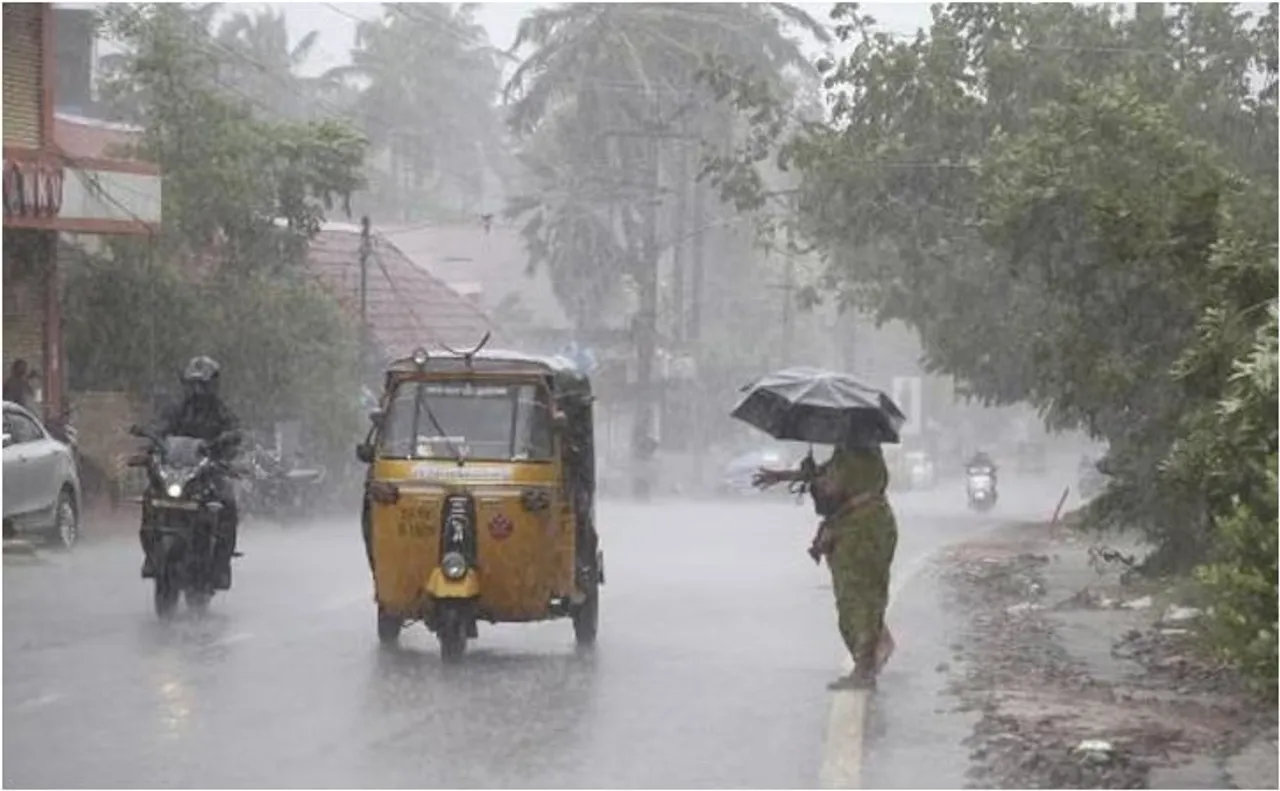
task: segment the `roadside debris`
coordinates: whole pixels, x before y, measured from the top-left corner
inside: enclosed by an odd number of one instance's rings
[[[1161,624],[1167,625],[1184,623],[1195,620],[1201,616],[1202,612],[1200,609],[1192,607],[1182,607],[1172,604],[1164,614],[1161,620]]]
[[[1080,581],[1091,574],[1089,549],[1024,527],[1009,533],[1003,555],[987,540],[980,546],[957,548],[944,561],[943,577],[951,587],[951,600],[968,622],[964,640],[953,648],[949,686],[962,708],[983,712],[967,744],[971,752],[968,786],[991,788],[1134,788],[1171,787],[1207,767],[1227,778],[1232,757],[1247,749],[1262,755],[1253,745],[1275,731],[1276,709],[1258,704],[1235,673],[1199,655],[1190,624],[1201,611],[1177,605],[1161,610],[1159,592],[1135,594],[1120,579],[1125,563],[1112,568],[1110,576],[1080,589]],[[1257,759],[1249,763],[1257,777]]]

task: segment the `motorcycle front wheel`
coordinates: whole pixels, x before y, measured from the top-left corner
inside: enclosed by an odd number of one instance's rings
[[[172,617],[177,605],[180,592],[174,582],[165,571],[161,570],[157,574],[154,581],[154,605],[157,616],[164,620]]]
[[[184,595],[185,601],[188,608],[195,613],[199,615],[205,614],[208,610],[210,602],[212,597],[212,593],[187,590]]]

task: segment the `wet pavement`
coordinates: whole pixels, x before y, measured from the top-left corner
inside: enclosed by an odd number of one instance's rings
[[[843,655],[835,629],[828,572],[804,553],[813,529],[812,511],[783,499],[734,502],[602,503],[598,515],[609,580],[602,594],[600,642],[593,652],[576,652],[568,620],[528,625],[483,625],[462,666],[442,667],[434,639],[420,624],[405,629],[398,651],[378,647],[371,587],[355,519],[329,520],[304,527],[244,526],[234,590],[215,599],[208,617],[160,624],[151,611],[150,588],[139,578],[136,540],[103,541],[34,565],[4,565],[4,785],[11,787],[816,787],[831,696],[824,686],[839,670]],[[962,483],[950,482],[935,492],[895,496],[901,527],[897,573],[912,574],[936,548],[977,534],[1017,509],[1044,518],[1057,502],[1043,492],[982,518],[964,512]],[[898,717],[872,729],[872,740],[913,739]],[[903,637],[929,634],[927,607],[899,628]],[[921,672],[906,650],[890,683]]]

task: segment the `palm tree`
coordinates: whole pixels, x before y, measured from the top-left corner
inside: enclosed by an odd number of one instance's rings
[[[648,233],[634,213],[659,187],[656,177],[664,167],[678,177],[670,191],[686,204],[670,224],[677,227],[685,216],[695,169],[688,164],[688,141],[722,143],[733,134],[737,120],[729,107],[719,107],[698,74],[712,61],[727,64],[738,73],[753,73],[781,88],[790,73],[817,76],[797,42],[786,33],[788,24],[797,24],[824,42],[830,39],[824,27],[801,11],[785,4],[569,4],[536,10],[520,23],[512,53],[530,45],[534,50],[517,68],[503,90],[513,128],[528,139],[555,137],[559,145],[545,141],[531,147],[525,157],[545,157],[547,151],[570,152],[573,159],[561,168],[535,167],[534,188],[562,195],[565,185],[547,181],[553,171],[572,181],[616,188],[610,200],[596,200],[596,213],[619,217],[600,220],[604,225],[630,227]],[[508,213],[538,212],[538,233],[556,228],[551,205],[568,206],[563,202],[542,204],[526,195]],[[621,242],[631,255],[614,257],[648,270],[652,263],[642,251],[643,240],[624,236]],[[589,257],[598,254],[598,235],[592,233],[581,254]],[[683,146],[654,143],[673,139],[686,141]],[[619,272],[600,274],[616,283]],[[573,252],[556,251],[562,261]],[[678,226],[672,236],[683,236]]]
[[[597,109],[624,101],[625,94],[649,96],[669,90],[686,91],[694,87],[695,76],[709,58],[724,58],[741,71],[752,70],[764,75],[781,75],[786,69],[813,70],[796,41],[787,34],[788,23],[798,25],[825,43],[831,39],[827,29],[800,9],[786,4],[616,4],[584,3],[537,9],[520,23],[511,53],[529,45],[535,49],[514,72],[505,89],[514,127],[530,132],[558,103],[575,96],[585,109]]]
[[[173,33],[176,40],[188,39],[193,42],[204,42],[208,37],[214,19],[221,8],[221,3],[212,2],[199,4],[136,4],[128,3],[108,4],[97,13],[107,39],[122,46],[118,51],[100,55],[97,64],[101,74],[102,108],[110,119],[146,125],[145,108],[151,104],[152,97],[132,79],[133,70],[141,56],[137,48],[139,37],[146,40],[148,25],[156,25]],[[184,62],[200,67],[211,66],[216,58],[197,44],[184,48]]]
[[[331,70],[330,76],[345,80],[353,78],[364,85],[355,107],[364,120],[372,145],[386,154],[388,162],[381,180],[385,187],[379,203],[399,209],[404,220],[416,219],[412,209],[444,195],[460,209],[475,209],[482,193],[485,171],[502,150],[501,125],[495,104],[500,86],[499,52],[489,45],[485,29],[474,20],[474,6],[445,4],[385,4],[383,18],[359,24],[351,65]]]
[[[318,31],[310,31],[291,47],[285,14],[265,7],[252,14],[240,10],[220,25],[215,38],[217,50],[226,55],[220,66],[220,79],[230,88],[243,94],[262,111],[270,112],[284,118],[298,120],[318,117],[326,114],[316,100],[328,81],[324,78],[304,78],[297,73],[311,55],[319,36]]]
[[[647,394],[657,340],[658,262],[662,253],[660,203],[669,192],[678,196],[675,214],[667,223],[670,242],[680,249],[694,172],[688,161],[688,141],[724,141],[736,127],[729,107],[718,106],[699,74],[713,62],[780,87],[791,72],[817,76],[795,40],[788,35],[787,26],[798,24],[825,42],[829,33],[806,13],[786,4],[614,4],[584,3],[538,9],[520,23],[512,53],[530,45],[534,50],[513,73],[504,90],[513,129],[535,142],[527,155],[536,189],[510,204],[508,215],[528,217],[523,231],[533,262],[547,265],[562,302],[568,306],[598,301],[600,291],[629,280],[638,295],[639,308],[635,323],[640,393],[633,448],[641,448],[650,431],[652,403]],[[663,169],[677,174],[669,190]],[[668,143],[672,139],[686,143],[682,150]],[[695,197],[694,216],[704,208]]]

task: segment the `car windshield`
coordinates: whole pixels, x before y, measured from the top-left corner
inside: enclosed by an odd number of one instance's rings
[[[398,386],[389,403],[381,434],[380,451],[384,458],[412,459],[537,460],[550,459],[552,452],[549,410],[545,390],[532,384],[479,385],[474,383],[406,382]]]
[[[202,455],[203,442],[196,438],[181,436],[172,436],[164,439],[163,454],[164,463],[177,467],[194,467],[201,461]]]

